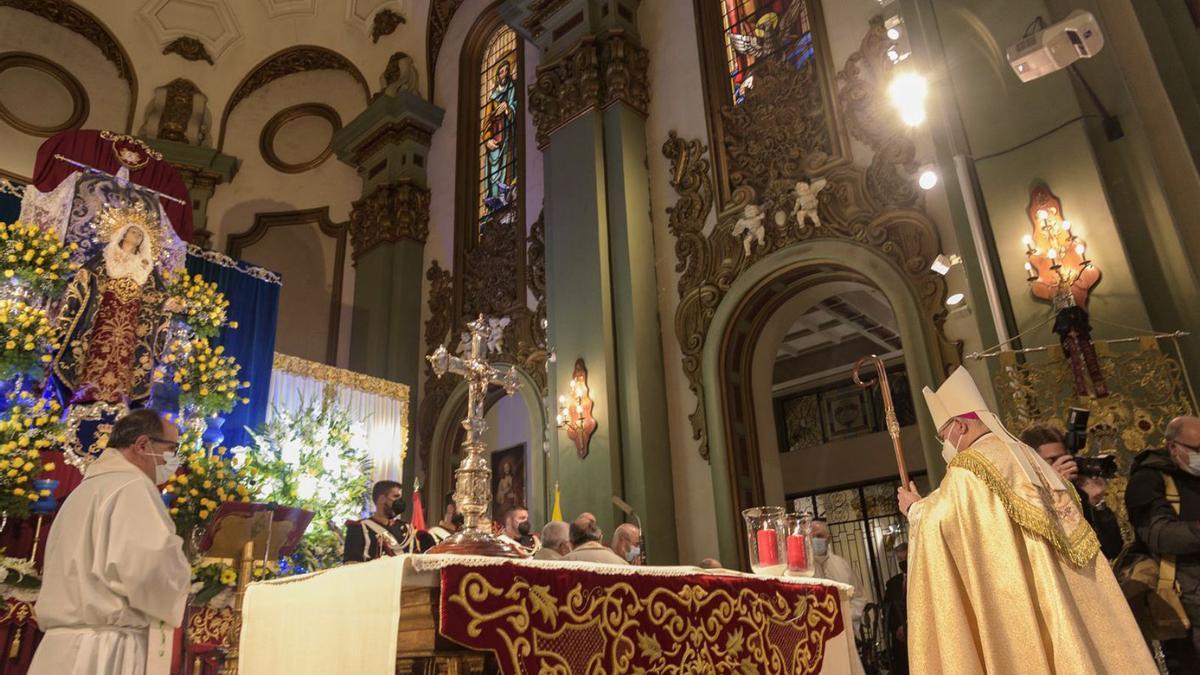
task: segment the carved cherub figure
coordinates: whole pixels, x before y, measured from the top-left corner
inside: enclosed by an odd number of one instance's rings
[[[492,354],[500,353],[503,348],[504,330],[511,322],[510,317],[494,318],[488,318],[489,332],[486,343],[488,352]]]
[[[765,246],[765,228],[763,224],[766,214],[757,204],[749,204],[744,207],[742,216],[735,224],[732,234],[735,238],[741,238],[746,256],[751,256],[752,246],[756,241],[760,249]]]
[[[818,195],[827,185],[827,179],[819,179],[811,182],[798,181],[795,186],[796,199],[794,213],[798,224],[801,229],[806,228],[806,218],[812,222],[815,227],[820,227],[821,223],[818,211]]]

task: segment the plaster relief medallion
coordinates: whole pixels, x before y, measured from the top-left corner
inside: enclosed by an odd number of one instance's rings
[[[32,54],[21,52],[11,52],[0,55],[0,119],[14,128],[27,134],[46,137],[65,130],[81,126],[87,117],[89,106],[84,88],[74,76],[56,63]]]
[[[285,173],[300,173],[315,168],[324,162],[331,155],[333,134],[342,127],[339,114],[328,105],[315,103],[307,103],[286,108],[272,117],[264,127],[260,137],[260,150],[264,159],[272,168]]]

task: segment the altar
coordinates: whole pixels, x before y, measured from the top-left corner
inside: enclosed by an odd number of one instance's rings
[[[592,672],[629,673],[712,672],[719,673],[852,673],[856,661],[848,607],[849,587],[823,580],[762,576],[689,567],[633,567],[440,555],[394,557],[290,578],[250,584],[245,598],[239,670],[246,675],[321,673],[499,672],[507,674],[551,672],[575,675]]]

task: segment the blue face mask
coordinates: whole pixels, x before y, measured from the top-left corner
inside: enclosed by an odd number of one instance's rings
[[[828,553],[828,540],[821,537],[813,537],[811,540],[814,555],[823,556]]]
[[[626,552],[625,557],[626,560],[631,563],[639,557],[641,552],[640,546],[633,546]]]

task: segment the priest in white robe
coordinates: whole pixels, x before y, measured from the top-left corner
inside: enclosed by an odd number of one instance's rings
[[[949,467],[939,487],[922,500],[913,487],[899,490],[900,509],[909,518],[908,647],[910,672],[924,675],[1006,673],[1029,675],[1144,675],[1158,672],[1106,560],[1098,554],[1100,542],[1082,515],[1076,493],[1036,452],[1009,434],[990,411],[966,369],[958,368],[937,391],[924,392]]]
[[[156,484],[164,482],[177,466],[178,430],[151,410],[138,410],[115,422],[107,450],[86,469],[83,481],[65,501],[49,533],[41,591],[34,611],[39,626],[45,633],[30,667],[30,675],[164,675],[169,672],[174,630],[181,622],[192,572]]]

